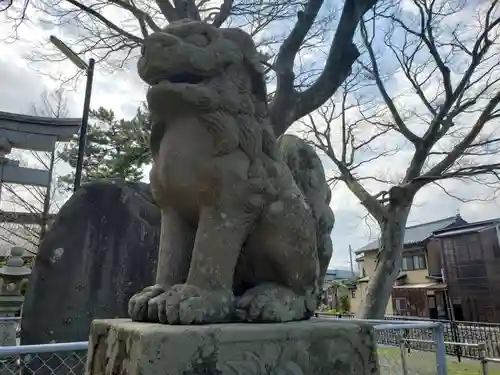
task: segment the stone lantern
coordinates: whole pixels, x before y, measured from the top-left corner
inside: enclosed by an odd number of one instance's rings
[[[0,268],[0,276],[1,280],[0,287],[0,346],[12,346],[17,344],[17,328],[20,322],[9,317],[14,317],[20,310],[25,297],[21,295],[22,281],[31,274],[31,269],[24,266],[24,262],[22,258],[25,250],[20,247],[12,247],[10,256],[5,265]]]
[[[1,280],[0,295],[0,315],[7,316],[11,316],[18,312],[23,302],[24,298],[21,293],[22,281],[31,274],[31,269],[24,266],[24,262],[22,258],[25,250],[20,247],[11,247],[11,255],[4,266],[0,267],[0,276]]]

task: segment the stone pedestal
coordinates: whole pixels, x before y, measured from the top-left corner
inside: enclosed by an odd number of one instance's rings
[[[17,327],[19,323],[14,320],[5,320],[0,322],[0,346],[17,346]]]
[[[230,324],[195,326],[176,326],[136,323],[126,320],[94,320],[91,329],[86,374],[91,375],[209,375],[330,375],[334,374],[349,375],[379,375],[375,339],[371,327],[364,324],[316,319],[308,321],[279,324]]]

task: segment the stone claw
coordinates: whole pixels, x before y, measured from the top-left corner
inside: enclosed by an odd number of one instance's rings
[[[153,322],[158,322],[158,318],[151,320],[149,317],[149,301],[164,292],[164,288],[159,285],[156,285],[147,287],[140,292],[131,297],[128,304],[128,312],[130,317],[133,321],[144,322],[148,321]]]
[[[205,290],[189,284],[179,284],[149,300],[147,309],[149,321],[154,321],[166,324],[202,324],[217,323],[226,321],[232,316],[234,301],[234,297],[231,291],[221,290]]]
[[[292,290],[275,284],[263,284],[247,291],[236,302],[235,315],[238,320],[246,322],[281,322],[301,320],[309,317],[305,297],[296,295]]]

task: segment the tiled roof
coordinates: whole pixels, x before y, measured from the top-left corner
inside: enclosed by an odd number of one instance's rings
[[[416,244],[421,242],[427,239],[432,236],[434,232],[456,224],[462,225],[467,223],[459,214],[454,216],[435,221],[407,227],[405,232],[404,241],[404,245]],[[371,242],[359,249],[354,252],[359,253],[366,251],[379,249],[380,243],[379,238]]]
[[[433,237],[443,237],[454,236],[485,231],[500,225],[500,218],[494,219],[464,224],[466,225],[460,225],[445,229],[436,231]]]

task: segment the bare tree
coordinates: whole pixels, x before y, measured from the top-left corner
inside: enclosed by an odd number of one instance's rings
[[[375,4],[377,0],[346,0],[342,9],[337,9],[335,4],[323,4],[325,0],[264,0],[260,1],[234,0],[215,1],[211,0],[157,0],[153,2],[142,0],[79,1],[75,0],[30,0],[30,9],[35,9],[33,16],[40,22],[57,26],[64,31],[64,40],[70,40],[73,46],[81,46],[80,54],[91,52],[101,64],[107,64],[112,68],[125,66],[137,56],[145,38],[151,33],[159,30],[169,22],[185,18],[207,21],[218,27],[222,25],[242,27],[254,36],[266,56],[263,60],[272,75],[276,88],[271,96],[270,113],[277,135],[283,134],[292,123],[319,107],[332,96],[348,74],[359,53],[352,40],[362,15]],[[8,11],[8,18],[14,23],[14,29],[29,16],[24,6],[12,7]],[[320,54],[325,65],[319,68],[312,63],[307,64],[309,69],[301,69],[307,55],[314,52]],[[46,47],[38,59],[44,61],[65,59],[59,53],[49,54]],[[338,20],[335,33],[333,29],[334,19]],[[279,30],[287,30],[284,34]]]
[[[49,188],[11,184],[3,184],[2,203],[8,207],[9,214],[4,216],[0,222],[1,229],[0,234],[0,239],[5,243],[13,245],[23,245],[29,251],[34,253],[46,231],[52,214],[59,210],[61,201],[53,173],[59,159],[56,145],[54,152],[44,152],[26,151],[18,153],[16,157],[25,165],[48,171],[51,184]],[[58,118],[68,116],[67,104],[63,90],[57,90],[53,92],[43,92],[40,105],[33,105],[33,113],[39,116]]]
[[[392,287],[401,267],[401,256],[407,219],[417,192],[429,184],[441,185],[445,179],[471,179],[484,183],[498,182],[500,141],[497,120],[500,116],[500,58],[499,39],[500,11],[497,0],[478,3],[443,0],[411,0],[401,4],[397,2],[381,4],[374,9],[373,17],[367,17],[361,24],[360,36],[364,46],[364,51],[352,74],[345,82],[335,107],[334,100],[303,121],[309,138],[334,164],[338,173],[334,178],[342,181],[359,200],[380,227],[380,245],[376,273],[370,280],[366,294],[358,315],[364,318],[383,318]]]

